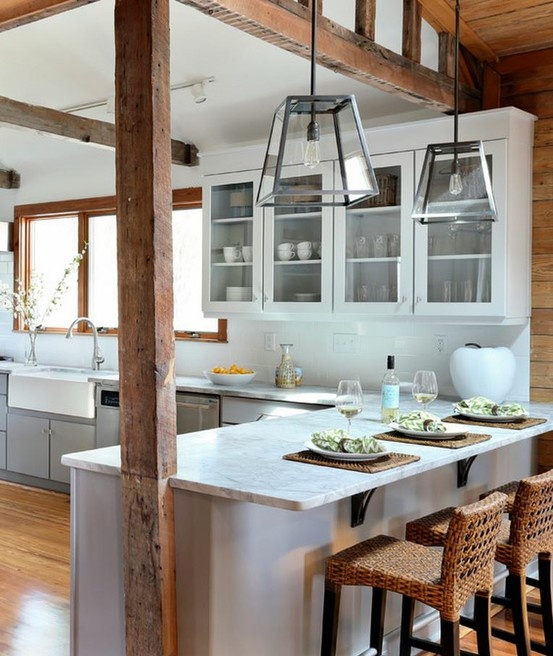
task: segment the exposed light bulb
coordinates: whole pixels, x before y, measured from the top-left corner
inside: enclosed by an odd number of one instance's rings
[[[304,155],[304,165],[309,168],[315,168],[320,162],[320,130],[319,125],[316,121],[312,120],[307,127],[307,140]]]
[[[462,178],[460,172],[459,162],[455,159],[450,177],[449,184],[449,193],[455,196],[459,195],[463,190],[463,183]]]
[[[460,173],[456,172],[451,174],[449,184],[449,193],[456,196],[460,194],[463,190],[463,184],[462,179]]]

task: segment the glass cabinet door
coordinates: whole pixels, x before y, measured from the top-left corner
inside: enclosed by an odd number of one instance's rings
[[[331,184],[331,166],[321,172],[311,173],[304,167],[289,167],[290,177],[296,181],[298,187],[313,189],[313,206],[282,208],[267,208],[265,216],[265,287],[264,308],[268,311],[294,311],[311,312],[331,309],[332,297],[332,208],[316,206],[320,197],[315,193],[323,184],[327,185]]]
[[[413,153],[398,154],[374,156],[372,160],[379,186],[379,194],[361,205],[337,212],[335,295],[335,310],[343,312],[361,312],[365,314],[408,314],[412,307],[412,266],[413,228],[410,218],[410,206],[413,196]]]
[[[506,273],[504,267],[505,257],[500,256],[504,243],[504,230],[501,224],[505,223],[504,204],[500,193],[495,191],[499,220],[494,222],[416,225],[415,313],[430,315],[459,315],[499,316],[505,311],[500,308],[502,295],[500,288],[505,287]],[[493,189],[499,189],[502,176],[497,150],[498,144],[487,144],[485,148]]]
[[[206,219],[204,223],[204,241],[210,246],[203,251],[208,254],[204,269],[203,293],[205,310],[213,312],[228,310],[232,304],[232,312],[251,311],[261,308],[261,256],[262,210],[254,206],[255,195],[257,191],[258,173],[215,176],[204,190],[204,206]]]

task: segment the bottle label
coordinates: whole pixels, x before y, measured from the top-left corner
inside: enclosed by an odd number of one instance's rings
[[[382,408],[394,409],[399,407],[399,385],[382,384]]]

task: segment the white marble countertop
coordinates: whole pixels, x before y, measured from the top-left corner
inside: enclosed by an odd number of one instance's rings
[[[378,473],[370,474],[283,460],[282,455],[302,450],[313,431],[345,426],[345,420],[332,408],[294,416],[203,431],[178,436],[178,471],[171,479],[171,485],[179,489],[292,510],[303,510],[327,504],[414,475],[511,444],[553,430],[553,407],[549,404],[526,404],[531,416],[548,418],[547,423],[521,430],[470,426],[470,432],[491,434],[491,440],[457,449],[391,442],[384,442],[388,450],[421,456],[419,461]],[[65,455],[61,463],[75,468],[115,475],[120,473],[120,447],[108,448]],[[379,395],[367,394],[365,411],[352,421],[352,435],[357,436],[390,430],[378,421]],[[451,413],[451,402],[436,400],[430,409],[442,417]],[[414,408],[414,402],[406,398],[402,400],[402,412]]]

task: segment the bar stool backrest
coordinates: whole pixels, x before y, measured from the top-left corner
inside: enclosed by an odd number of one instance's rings
[[[511,547],[511,567],[515,572],[522,573],[530,561],[539,553],[553,551],[553,469],[544,473],[521,480],[517,490],[511,514],[511,522],[509,543]]]
[[[447,619],[456,620],[460,609],[472,595],[478,592],[490,592],[493,584],[493,565],[504,505],[507,498],[504,494],[496,492],[480,501],[457,508],[453,511],[444,546],[441,573],[443,592],[442,614]]]

